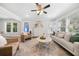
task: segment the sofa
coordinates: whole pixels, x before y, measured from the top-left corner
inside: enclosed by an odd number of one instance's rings
[[[21,42],[25,42],[25,40],[29,40],[27,39],[31,38],[31,33],[29,32],[23,32],[21,35]]]
[[[17,37],[10,37],[8,38],[7,39],[7,44],[5,46],[1,47],[0,48],[0,56],[14,56],[16,54],[17,50],[19,50],[20,39]]]
[[[63,32],[59,32],[57,33],[53,36],[52,34],[51,36],[53,41],[54,41],[60,45],[72,54],[76,56],[79,56],[79,42],[73,42],[75,43],[70,42],[70,39],[72,35],[71,33]]]

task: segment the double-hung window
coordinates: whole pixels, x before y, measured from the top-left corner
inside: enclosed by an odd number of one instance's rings
[[[17,23],[15,22],[7,22],[6,25],[6,32],[17,32]]]

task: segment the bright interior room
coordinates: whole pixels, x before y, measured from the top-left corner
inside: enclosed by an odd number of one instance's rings
[[[79,56],[79,3],[0,3],[0,56]]]

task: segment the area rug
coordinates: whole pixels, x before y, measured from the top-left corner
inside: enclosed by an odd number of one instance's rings
[[[45,47],[39,48],[38,44],[39,46],[39,42],[35,39],[37,38],[33,38],[30,40],[26,40],[25,42],[21,42],[19,47],[21,48],[17,51],[16,56],[67,56],[72,55],[66,51],[58,45],[53,41],[51,41],[49,46],[50,47],[46,48]]]

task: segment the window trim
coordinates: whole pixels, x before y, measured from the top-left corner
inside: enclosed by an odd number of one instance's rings
[[[18,31],[18,23],[16,22],[6,22],[5,25],[5,33],[17,33]],[[11,32],[7,32],[7,24],[10,23],[11,23]],[[14,32],[13,29],[13,23],[17,23],[17,32]]]

